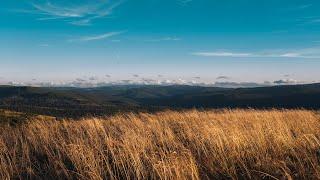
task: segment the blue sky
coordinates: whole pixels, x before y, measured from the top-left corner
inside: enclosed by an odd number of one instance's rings
[[[291,83],[300,82],[307,83],[320,81],[320,0],[271,0],[267,1],[255,0],[104,0],[2,0],[0,10],[0,83],[5,84],[9,82],[29,83],[50,82],[58,83],[83,82],[126,82],[130,81],[143,82],[183,82],[204,83],[227,82],[255,82],[259,83],[272,82]]]

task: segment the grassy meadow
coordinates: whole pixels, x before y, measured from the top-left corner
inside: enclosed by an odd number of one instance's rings
[[[251,110],[220,110],[204,111],[192,110],[180,112],[166,111],[153,114],[144,113],[136,114],[127,113],[104,118],[91,118],[74,121],[70,120],[58,121],[48,117],[37,118],[18,125],[0,125],[0,179],[320,179],[320,116],[316,111],[298,110]]]

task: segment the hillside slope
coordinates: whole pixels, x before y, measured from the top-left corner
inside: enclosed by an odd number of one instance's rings
[[[235,89],[208,87],[180,86],[116,86],[93,88],[46,88],[24,87],[14,87],[4,86],[0,87],[0,108],[8,109],[23,112],[27,112],[65,117],[69,117],[91,115],[103,115],[126,111],[155,111],[170,108],[191,108],[195,107],[200,108],[245,108],[249,107],[256,108],[297,108],[320,109],[320,84],[310,84],[308,85],[278,86],[272,87],[248,88],[241,88]]]

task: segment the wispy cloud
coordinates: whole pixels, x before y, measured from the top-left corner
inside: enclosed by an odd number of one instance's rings
[[[71,39],[67,41],[69,42],[83,42],[94,41],[101,40],[113,37],[114,36],[116,36],[122,34],[127,31],[117,31],[115,32],[110,32],[103,34],[92,36],[81,37],[76,39]]]
[[[50,15],[60,17],[67,17],[71,18],[78,17],[83,17],[88,10],[86,7],[86,9],[72,8],[65,7],[56,5],[49,1],[48,2],[41,4],[40,2],[39,4],[33,3],[32,5],[35,9],[48,15]]]
[[[225,80],[232,79],[228,76],[219,76],[215,79],[220,80]]]
[[[297,9],[305,9],[310,7],[314,4],[303,4],[305,5],[298,6]]]
[[[308,23],[320,23],[320,18],[315,18],[310,20],[309,19]]]
[[[49,47],[49,44],[42,44],[38,45],[41,47]]]
[[[312,25],[320,23],[320,17],[318,16],[304,16],[306,17],[301,17],[295,20],[297,23],[297,25],[302,26],[308,25]]]
[[[275,50],[259,52],[241,52],[223,51],[203,52],[195,52],[191,54],[195,56],[210,57],[220,57],[241,58],[293,58],[314,59],[320,59],[320,47],[315,47],[317,48],[300,49],[296,50]]]
[[[191,54],[198,56],[211,57],[250,57],[254,55],[249,53],[244,53],[228,52],[196,52]]]
[[[51,20],[64,19],[71,24],[76,25],[90,25],[92,21],[96,19],[103,18],[111,14],[115,8],[122,4],[124,2],[121,0],[91,0],[81,1],[77,3],[73,1],[65,1],[45,0],[41,0],[35,1],[30,1],[31,9],[19,10],[15,12],[26,13],[36,14],[42,17],[37,20]]]
[[[154,39],[144,40],[147,42],[154,42],[169,41],[180,41],[181,39],[182,38],[172,37],[166,37],[162,38]]]
[[[309,8],[313,6],[313,4],[300,4],[300,5],[287,8],[285,8],[285,10],[294,11],[299,10],[303,10]]]
[[[182,5],[186,5],[193,1],[194,0],[179,0],[179,1]]]

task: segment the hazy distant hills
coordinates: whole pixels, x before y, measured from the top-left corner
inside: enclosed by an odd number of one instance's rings
[[[195,107],[200,108],[244,108],[248,107],[257,108],[309,108],[316,109],[320,108],[320,84],[281,86],[253,88],[239,88],[235,89],[229,88],[202,87],[190,86],[114,86],[94,88],[50,88],[28,87],[22,87],[0,86],[0,108],[13,110],[17,111],[65,117],[71,117],[87,115],[105,115],[121,111],[154,111],[169,108],[191,108]]]

